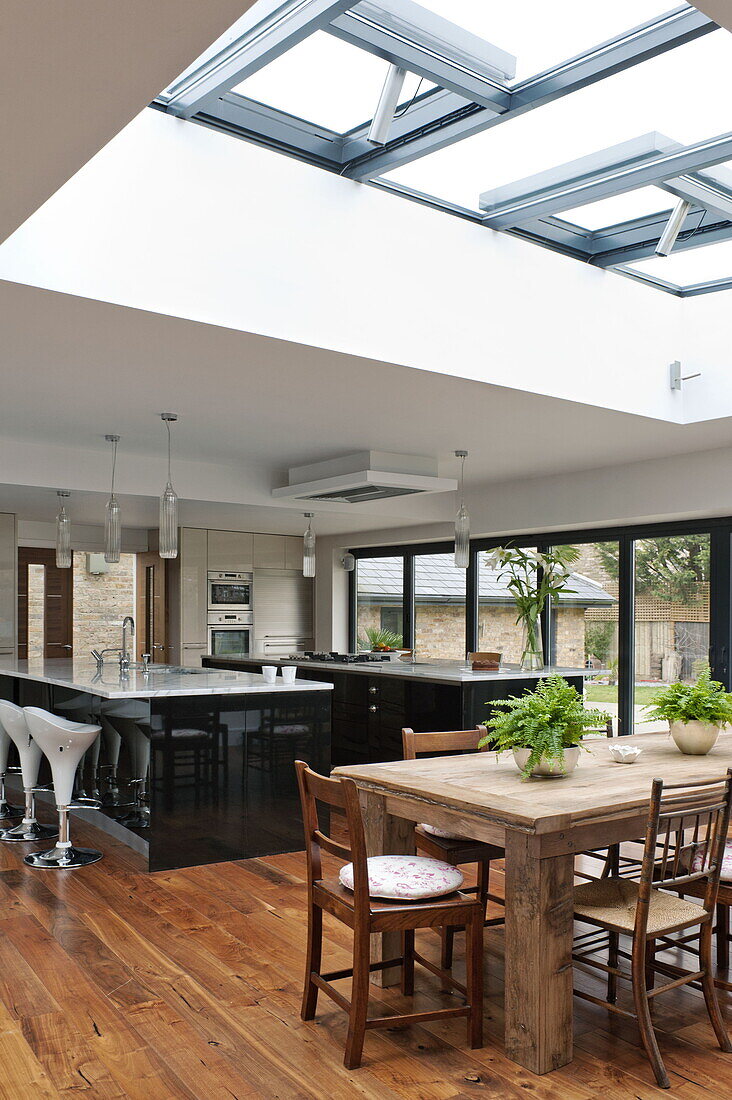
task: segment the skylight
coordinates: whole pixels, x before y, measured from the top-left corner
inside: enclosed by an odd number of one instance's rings
[[[628,266],[628,270],[635,271],[645,276],[670,282],[683,289],[711,282],[724,281],[732,281],[732,241],[725,241],[713,245],[672,253],[669,257],[648,259]]]
[[[717,166],[732,161],[732,102],[729,94],[732,36],[688,3],[669,10],[662,0],[616,0],[610,5],[580,0],[424,0],[259,0],[232,28],[162,94],[153,106],[282,151],[340,175],[525,238],[602,267],[641,277],[649,260],[661,267],[672,259],[653,260],[656,246],[678,198],[689,202],[675,247],[687,253],[732,237],[732,183]],[[687,284],[659,276],[656,286],[676,294]]]

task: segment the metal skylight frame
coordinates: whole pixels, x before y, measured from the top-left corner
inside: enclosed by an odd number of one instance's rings
[[[652,255],[669,214],[651,215],[590,232],[562,218],[562,211],[651,183],[693,204],[679,235],[675,250],[732,238],[732,174],[710,167],[732,159],[732,132],[685,147],[668,139],[657,148],[604,165],[579,180],[555,182],[482,214],[382,177],[386,172],[609,77],[718,29],[713,20],[686,4],[596,46],[544,72],[509,87],[485,72],[477,74],[460,65],[447,78],[444,53],[390,34],[372,17],[379,0],[260,0],[254,9],[261,17],[243,36],[214,51],[199,65],[188,70],[151,105],[282,152],[315,165],[441,211],[522,237],[598,267],[618,268],[619,273],[678,296],[710,292],[716,285],[681,287],[626,269],[625,264]],[[228,90],[256,70],[319,28],[443,85],[418,96],[395,116],[386,145],[377,148],[366,140],[370,120],[342,135]],[[400,0],[383,0],[382,7],[398,8]]]

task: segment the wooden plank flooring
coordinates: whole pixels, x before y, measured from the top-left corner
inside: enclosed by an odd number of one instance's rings
[[[299,853],[148,875],[136,855],[91,826],[75,823],[77,843],[95,844],[106,852],[104,861],[76,872],[39,872],[23,866],[24,845],[0,845],[0,1100],[29,1100],[85,1091],[92,1098],[130,1097],[150,1100],[357,1098],[372,1100],[446,1100],[465,1097],[548,1100],[648,1100],[670,1094],[656,1088],[633,1025],[585,1002],[575,1002],[575,1061],[558,1072],[537,1078],[510,1061],[503,1052],[502,931],[486,930],[486,1046],[478,1052],[465,1049],[464,1021],[441,1021],[421,1027],[367,1032],[363,1068],[350,1073],[342,1067],[346,1017],[322,995],[316,1023],[303,1023],[299,1017],[305,933],[304,859]],[[686,1100],[710,1100],[732,1095],[732,1058],[716,1049],[700,992],[679,989],[658,1000],[656,1018],[674,1095]],[[438,990],[432,977],[418,971],[415,1009],[440,1006],[451,996]],[[328,921],[328,955],[335,967],[348,965],[348,938],[344,927]],[[401,1002],[397,991],[374,989],[374,1001],[395,1007]],[[428,932],[419,934],[423,951],[437,960],[437,937]],[[593,977],[576,976],[585,989],[601,992]]]

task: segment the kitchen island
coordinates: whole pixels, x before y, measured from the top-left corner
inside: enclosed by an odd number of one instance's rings
[[[259,672],[151,666],[148,672],[133,668],[124,676],[115,661],[98,670],[87,661],[63,660],[18,661],[0,657],[0,696],[22,706],[37,706],[74,720],[102,725],[100,764],[90,749],[78,772],[78,795],[100,796],[102,809],[75,811],[148,857],[149,870],[160,870],[289,851],[302,846],[300,812],[293,763],[300,756],[321,772],[330,769],[331,684],[299,678],[293,684],[267,684]],[[40,783],[48,782],[49,774],[42,770]]]
[[[253,655],[242,659],[227,659],[211,656],[203,658],[203,667],[260,672],[263,665],[296,665],[298,674],[333,685],[332,735],[331,752],[333,765],[363,764],[402,759],[402,728],[406,726],[419,731],[468,729],[490,717],[490,702],[535,689],[539,680],[554,674],[561,675],[582,693],[584,678],[602,674],[602,670],[548,666],[539,671],[524,672],[517,666],[504,666],[498,671],[472,672],[461,662],[427,660],[414,664],[391,660],[314,660],[310,658],[273,658]]]

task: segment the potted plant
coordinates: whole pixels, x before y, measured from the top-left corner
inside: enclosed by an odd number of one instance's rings
[[[577,766],[581,740],[585,732],[605,724],[609,717],[604,711],[585,708],[580,694],[562,676],[554,675],[541,681],[536,689],[519,696],[493,702],[488,705],[501,709],[483,724],[489,732],[480,742],[480,747],[490,746],[499,752],[511,750],[524,779],[534,776],[557,777],[569,774]]]
[[[682,753],[690,755],[706,755],[715,744],[722,728],[732,722],[732,694],[726,692],[722,684],[711,679],[710,672],[706,667],[695,683],[676,682],[661,690],[646,709],[649,717],[668,721],[671,736]]]
[[[402,651],[403,640],[401,635],[389,630],[376,627],[367,627],[364,632],[364,637],[359,638],[359,649],[391,656],[395,659]]]
[[[579,552],[573,545],[550,548],[540,554],[526,547],[497,548],[486,556],[486,564],[497,571],[498,579],[504,579],[510,591],[517,609],[517,623],[521,623],[523,628],[521,667],[523,671],[534,671],[544,667],[540,616],[548,598],[557,601],[562,592],[566,590],[571,571],[569,566],[578,560]]]

